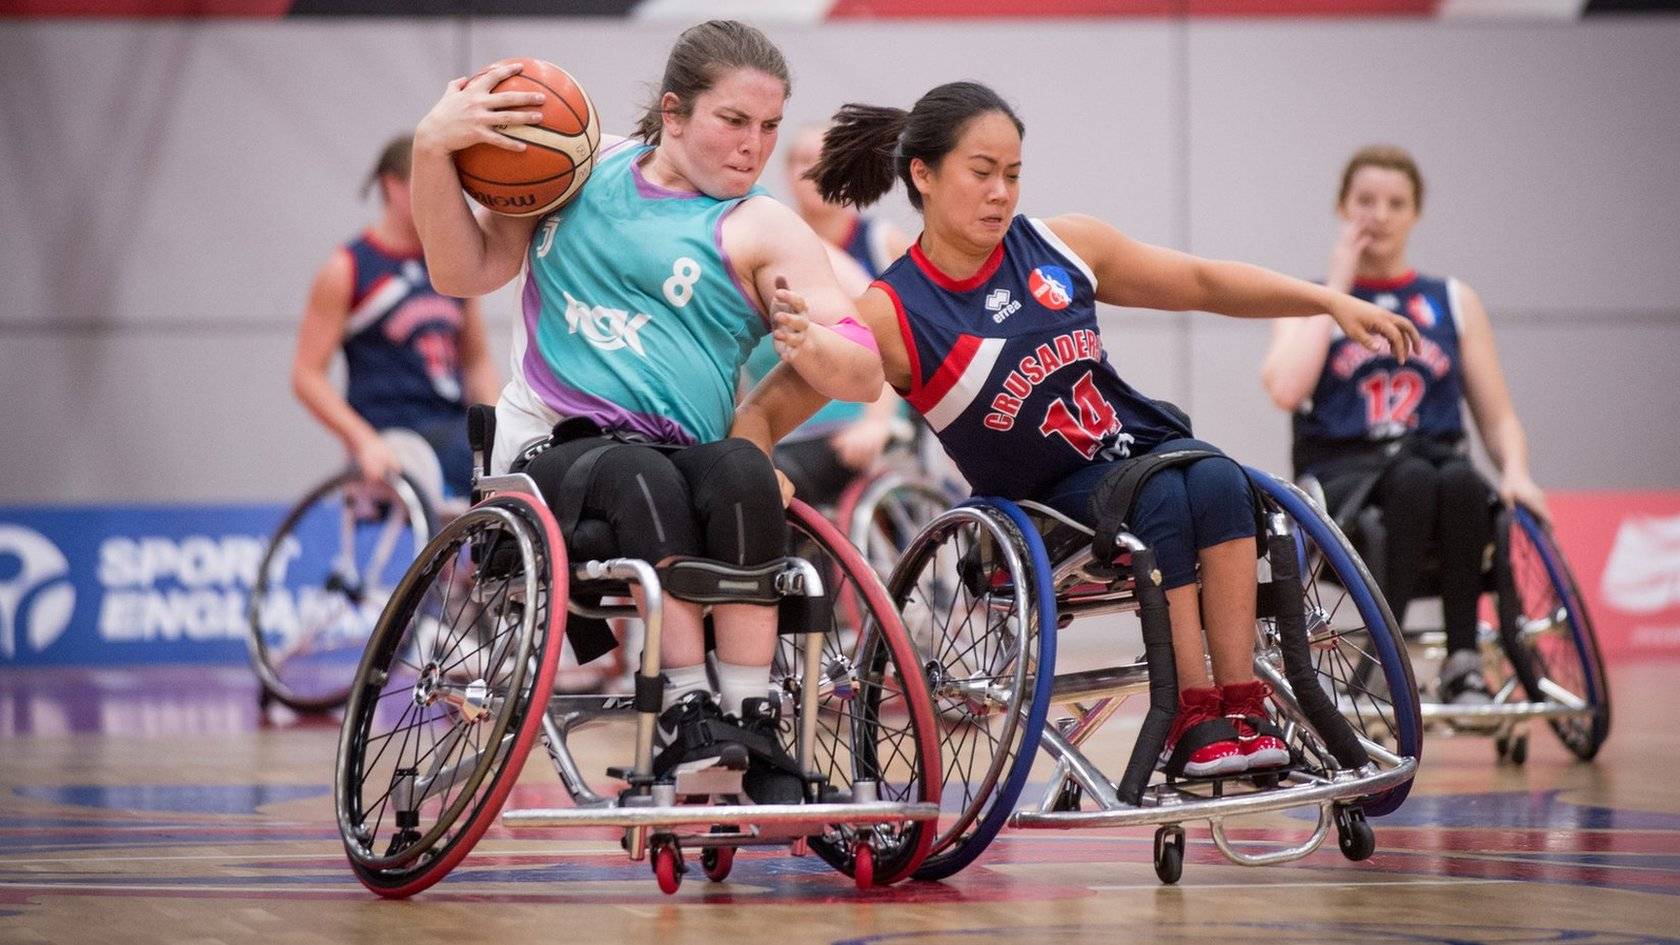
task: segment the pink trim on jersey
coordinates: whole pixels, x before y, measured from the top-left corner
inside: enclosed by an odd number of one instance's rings
[[[836,333],[878,355],[879,349],[872,333],[869,329],[850,316],[845,316],[838,322],[828,327]]]
[[[895,308],[900,334],[908,355],[911,379],[911,385],[908,391],[899,390],[900,395],[913,395],[922,388],[922,374],[919,355],[914,338],[909,325],[907,313],[902,301],[892,286],[884,281],[876,280],[871,286],[883,290]]]
[[[1417,279],[1416,269],[1410,269],[1400,275],[1390,279],[1368,279],[1356,278],[1352,286],[1352,289],[1376,291],[1393,291],[1404,287]]]
[[[1004,243],[1000,241],[978,271],[966,279],[956,280],[939,270],[923,253],[918,242],[911,245],[909,254],[916,265],[937,285],[946,290],[956,292],[966,292],[978,287],[991,278],[1001,265],[1004,255]]]

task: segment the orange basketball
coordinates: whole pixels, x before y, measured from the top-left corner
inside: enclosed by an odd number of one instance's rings
[[[550,62],[525,58],[508,61],[522,63],[523,70],[495,85],[493,92],[528,91],[544,93],[540,125],[510,125],[499,128],[499,132],[527,143],[524,152],[511,151],[480,143],[455,153],[455,161],[463,187],[472,198],[494,212],[514,216],[532,216],[546,213],[564,204],[578,192],[591,172],[601,133],[598,116],[586,92],[567,72]]]

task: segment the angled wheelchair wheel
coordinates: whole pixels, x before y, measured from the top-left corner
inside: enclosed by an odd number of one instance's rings
[[[855,481],[841,496],[836,507],[834,520],[884,580],[891,572],[903,551],[928,522],[960,501],[929,482],[908,477],[894,470],[888,470]]]
[[[1299,488],[1263,472],[1248,470],[1269,509],[1283,512],[1294,524],[1305,603],[1307,641],[1315,672],[1326,693],[1365,744],[1404,758],[1420,759],[1423,728],[1421,710],[1409,659],[1399,629],[1375,581],[1342,532]],[[1330,759],[1301,726],[1291,730],[1291,748],[1311,765],[1330,766]],[[1410,790],[1410,781],[1364,800],[1364,813],[1375,816],[1394,811]],[[1262,634],[1275,640],[1275,622],[1262,620]],[[1281,663],[1273,668],[1279,678],[1283,673]]]
[[[552,516],[528,496],[504,493],[482,502],[451,523],[421,552],[382,613],[356,674],[341,732],[335,783],[336,816],[349,861],[360,882],[381,895],[392,898],[411,896],[438,881],[466,855],[500,811],[541,725],[562,643],[567,585],[564,548]]]
[[[348,696],[360,657],[390,594],[434,528],[433,512],[414,480],[400,475],[389,483],[366,483],[353,469],[325,480],[289,510],[263,554],[247,604],[247,642],[250,659],[265,696],[302,712],[324,711],[341,705]]]
[[[1547,720],[1563,744],[1581,760],[1592,760],[1607,737],[1610,724],[1610,697],[1608,681],[1592,623],[1574,577],[1548,529],[1521,507],[1502,517],[1496,538],[1499,556],[1509,567],[1500,577],[1500,630],[1502,646],[1529,699],[1578,707],[1577,715]]]
[[[816,744],[810,767],[826,778],[828,789],[851,793],[861,781],[873,782],[879,800],[910,803],[937,802],[940,788],[939,741],[931,702],[916,654],[877,574],[831,523],[804,503],[795,501],[789,509],[790,554],[810,561],[824,580],[832,624],[822,640]],[[934,823],[924,822],[833,827],[809,839],[811,848],[839,871],[883,885],[905,879],[922,863],[933,841]],[[805,636],[794,632],[780,636],[771,684],[784,694],[784,703],[797,706],[804,682]],[[797,752],[798,719],[796,714],[783,730],[784,747],[791,755]]]
[[[1025,515],[1013,503],[985,498],[938,515],[910,544],[888,583],[892,601],[902,615],[925,673],[941,724],[942,812],[932,852],[916,875],[926,880],[952,876],[981,854],[1009,818],[1028,777],[1042,736],[1054,672],[1056,619],[1050,569],[1042,544]]]

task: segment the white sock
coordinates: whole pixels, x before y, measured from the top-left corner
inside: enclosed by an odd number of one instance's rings
[[[770,665],[740,665],[717,660],[717,669],[722,711],[744,718],[742,710],[744,701],[748,699],[763,699],[769,695]]]
[[[666,667],[661,671],[665,680],[664,697],[664,706],[668,708],[684,697],[695,691],[711,692],[711,685],[705,664],[701,663],[690,666],[680,667]]]

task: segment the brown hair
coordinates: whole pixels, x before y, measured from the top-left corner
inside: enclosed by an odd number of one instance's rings
[[[1369,166],[1398,171],[1405,174],[1413,184],[1415,209],[1421,211],[1423,202],[1424,186],[1418,166],[1410,153],[1401,147],[1390,145],[1371,145],[1359,149],[1348,161],[1343,172],[1337,202],[1338,207],[1345,201],[1354,175],[1360,168]]]
[[[383,176],[392,175],[405,180],[409,178],[411,169],[413,140],[412,135],[405,134],[392,139],[383,147],[375,164],[367,176],[361,189],[361,195],[365,198]]]
[[[784,84],[784,98],[791,93],[791,77],[785,60],[779,49],[758,29],[735,20],[711,20],[684,30],[671,49],[660,86],[638,122],[634,135],[647,143],[657,145],[662,137],[665,93],[672,93],[679,99],[674,113],[684,117],[691,115],[694,101],[729,71],[746,68],[758,70],[778,79]]]

